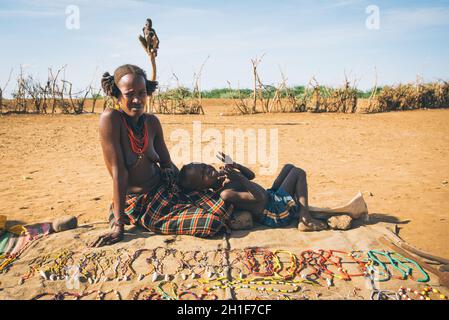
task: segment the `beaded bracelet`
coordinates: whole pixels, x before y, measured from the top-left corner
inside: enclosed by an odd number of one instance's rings
[[[297,268],[297,261],[296,254],[295,256],[292,252],[285,250],[275,250],[273,254],[273,267],[274,275],[277,277],[287,280],[292,279],[295,277]],[[290,260],[290,264],[286,269],[288,272],[288,274],[284,276],[280,275],[280,273],[282,269],[282,265],[281,260],[280,261],[278,254],[280,253],[285,253],[289,254]]]
[[[65,292],[49,293],[45,292],[36,295],[30,300],[38,300],[43,297],[48,296],[53,296],[53,299],[51,300],[64,300],[66,296],[74,296],[76,301],[80,299],[82,295],[75,293]]]
[[[244,264],[248,269],[254,276],[262,277],[266,277],[274,275],[273,264],[273,253],[267,249],[257,248],[249,248],[245,249],[246,256],[246,260],[244,260]],[[265,268],[265,272],[260,271],[260,264],[255,257],[255,255],[262,255],[264,260]]]
[[[205,300],[206,297],[211,297],[213,301],[214,300],[218,300],[218,296],[212,293],[206,292],[204,292],[199,295],[191,291],[182,291],[178,296],[178,300],[183,300],[185,299],[181,299],[185,296],[190,295],[194,296],[196,300]]]
[[[146,287],[142,287],[144,288],[141,288],[134,293],[132,297],[133,300],[139,300],[140,295],[144,292],[148,290],[149,292],[149,293],[146,297],[145,295],[143,300],[162,300],[162,299],[161,295],[155,292],[154,288]]]
[[[177,291],[177,284],[173,282],[166,281],[162,281],[158,284],[157,289],[158,291],[164,300],[178,300]],[[164,291],[163,286],[166,284],[171,284],[172,286],[172,291],[173,295],[170,296],[167,292]]]
[[[416,290],[410,288],[400,287],[398,291],[398,295],[400,298],[400,300],[413,300],[410,296],[410,294],[414,294],[419,300],[432,300],[430,296],[431,293],[436,294],[438,295],[440,300],[448,300],[448,297],[439,291],[439,290],[429,286],[427,286],[422,289],[422,291]]]
[[[419,271],[423,276],[424,277],[416,280],[418,282],[427,282],[431,279],[430,278],[426,271],[416,262],[401,255],[401,254],[394,252],[388,252],[388,256],[393,259],[400,265],[407,269],[406,273],[412,280],[414,279],[412,274],[413,270],[413,269],[407,266],[399,260],[402,259],[409,263],[413,264]],[[394,256],[398,256],[400,259],[395,259]]]

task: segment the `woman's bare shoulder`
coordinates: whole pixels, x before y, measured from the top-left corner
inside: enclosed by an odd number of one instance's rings
[[[118,110],[110,108],[106,108],[102,113],[100,116],[100,124],[110,122],[115,123],[120,122],[120,113]]]
[[[154,128],[154,127],[158,128],[162,126],[161,125],[159,118],[154,114],[150,113],[145,113],[146,117],[146,121],[147,120],[149,125]]]
[[[159,122],[159,119],[155,114],[151,113],[145,113],[145,115],[148,121],[152,123],[157,122]]]

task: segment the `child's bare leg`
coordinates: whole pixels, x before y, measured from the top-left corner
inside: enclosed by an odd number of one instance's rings
[[[278,189],[281,185],[292,168],[296,167],[295,166],[291,164],[285,164],[282,169],[278,176],[273,183],[272,188],[274,189]]]
[[[327,224],[321,221],[313,219],[310,214],[308,204],[308,192],[306,175],[305,171],[301,169],[293,166],[285,177],[280,186],[283,189],[293,197],[298,205],[300,209],[300,225],[297,227],[301,230],[306,231],[315,231],[322,230],[327,228]]]
[[[359,192],[350,202],[343,206],[333,208],[329,208],[309,207],[309,211],[311,211],[312,216],[321,219],[327,219],[333,216],[347,215],[354,219],[358,219],[364,217],[367,222],[368,220],[368,209],[365,201],[361,192]]]

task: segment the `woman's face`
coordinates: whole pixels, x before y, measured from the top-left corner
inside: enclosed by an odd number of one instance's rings
[[[148,97],[147,95],[145,79],[141,75],[127,74],[120,79],[117,86],[121,93],[119,97],[118,101],[123,111],[129,116],[138,119],[144,112],[144,107]]]

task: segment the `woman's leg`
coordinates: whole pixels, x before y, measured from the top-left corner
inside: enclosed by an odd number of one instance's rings
[[[327,228],[327,224],[321,221],[313,219],[310,214],[308,204],[308,192],[306,175],[305,171],[299,168],[293,166],[289,171],[279,186],[283,189],[293,197],[300,209],[300,222],[298,228],[303,231],[315,231],[322,230]]]

